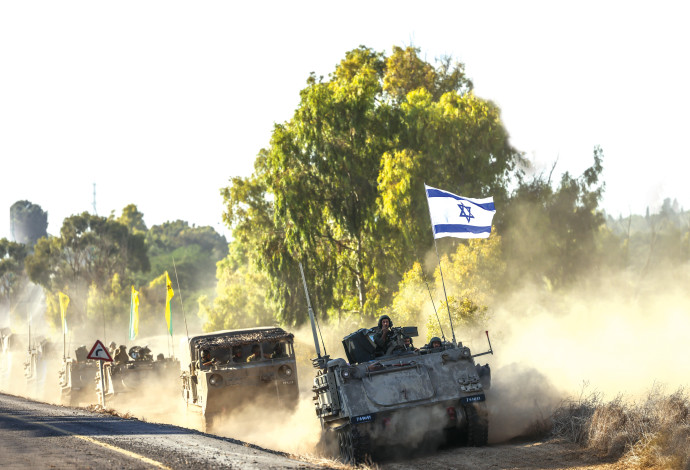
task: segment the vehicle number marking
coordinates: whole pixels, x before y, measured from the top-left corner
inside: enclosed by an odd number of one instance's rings
[[[486,400],[485,395],[481,394],[482,395],[478,395],[466,397],[461,398],[461,403],[464,404],[472,403],[477,402],[482,402]]]
[[[354,423],[360,423],[373,422],[374,420],[375,414],[367,414],[369,415],[364,415],[353,417],[351,418],[351,422]]]

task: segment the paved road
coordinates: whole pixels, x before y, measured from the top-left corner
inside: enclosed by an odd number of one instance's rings
[[[264,469],[276,469],[319,468],[310,464],[289,459],[283,454],[263,449],[231,439],[214,436],[175,426],[150,423],[91,412],[85,410],[51,405],[0,393],[0,468],[71,468],[116,469],[163,468],[191,470],[213,468]]]

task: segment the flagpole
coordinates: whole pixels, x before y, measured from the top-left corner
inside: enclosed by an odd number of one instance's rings
[[[437,310],[436,311],[434,300],[433,302],[433,297],[428,283],[424,274],[423,267],[421,269],[421,273],[424,281],[427,287],[428,293],[429,293],[432,306],[436,315],[442,337],[445,342],[445,337]]]
[[[437,257],[442,283],[446,305],[449,317],[450,324],[452,335],[452,341],[455,346],[456,341],[450,308],[447,295],[441,264],[436,241],[436,236],[432,218],[431,217],[431,213],[426,186],[425,184],[424,192],[427,199],[427,204],[429,208],[430,224],[432,229],[432,233],[434,241],[434,245]]]
[[[456,340],[452,319],[450,308],[446,291],[442,269],[436,241],[435,234],[434,235],[434,243],[435,249],[437,256],[442,283],[443,287],[450,324],[452,335],[452,341],[455,346]],[[433,226],[432,229],[433,231]]]

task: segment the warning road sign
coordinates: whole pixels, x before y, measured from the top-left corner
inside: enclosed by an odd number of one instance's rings
[[[87,356],[87,359],[97,360],[104,361],[112,362],[113,360],[109,353],[102,343],[98,339]]]

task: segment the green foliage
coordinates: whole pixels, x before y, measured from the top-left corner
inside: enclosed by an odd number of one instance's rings
[[[0,300],[11,302],[10,298],[23,288],[28,280],[24,268],[24,262],[27,255],[27,250],[26,245],[10,241],[3,237],[0,241]]]
[[[12,236],[15,241],[26,245],[30,248],[34,246],[39,238],[47,236],[47,212],[43,211],[41,207],[26,200],[22,200],[14,203],[10,208],[10,228]]]
[[[595,239],[604,224],[604,216],[598,206],[604,185],[598,181],[602,171],[603,151],[597,146],[594,150],[594,164],[576,179],[568,173],[564,174],[557,189],[552,189],[550,180],[539,174],[529,181],[521,180],[511,199],[506,205],[505,216],[499,223],[499,229],[504,235],[504,248],[507,258],[511,260],[509,277],[512,282],[518,283],[522,280],[545,280],[547,284],[558,287],[572,282],[585,272],[598,267],[601,260]],[[529,272],[525,271],[524,266],[530,266]]]
[[[214,301],[210,302],[206,296],[199,299],[199,316],[204,319],[203,331],[210,331],[271,325],[275,323],[272,310],[267,306],[265,294],[269,286],[268,280],[264,274],[249,264],[245,258],[242,263],[235,263],[230,256],[218,263],[218,274],[217,295]]]
[[[112,219],[91,215],[85,212],[65,219],[59,237],[40,238],[35,247],[34,253],[26,258],[26,269],[31,281],[40,285],[49,293],[55,295],[60,290],[71,297],[70,308],[73,315],[74,324],[81,324],[87,319],[89,297],[94,297],[89,292],[97,292],[106,297],[118,294],[113,289],[115,278],[128,283],[134,272],[149,270],[149,263],[143,234],[132,234],[125,225]],[[48,314],[57,325],[54,317],[59,314],[59,310],[50,309],[50,303]]]
[[[427,249],[431,241],[423,182],[433,183],[450,190],[464,190],[476,196],[506,193],[505,184],[521,157],[510,146],[496,106],[474,96],[462,66],[445,58],[437,68],[419,58],[418,50],[395,48],[390,58],[363,46],[347,53],[327,82],[310,75],[292,120],[275,126],[269,147],[258,155],[252,177],[231,179],[231,185],[222,192],[226,205],[225,219],[237,243],[245,244],[249,261],[269,279],[268,298],[281,322],[292,324],[304,322],[306,311],[297,262],[304,262],[316,312],[335,316],[354,311],[373,319],[391,301],[394,287],[421,251]],[[456,181],[467,182],[458,188]]]
[[[147,228],[143,219],[144,215],[138,210],[137,206],[133,204],[128,204],[122,211],[122,215],[116,220],[126,226],[133,233],[137,234],[147,232]]]
[[[448,302],[456,334],[471,335],[485,327],[489,317],[489,306],[506,271],[506,264],[503,258],[501,238],[493,234],[489,239],[473,239],[457,245],[455,251],[441,260],[446,287],[449,293]],[[427,280],[420,263],[414,263],[411,269],[406,272],[394,295],[391,307],[387,312],[397,325],[417,325],[426,328],[427,338],[441,335],[441,326],[448,340],[452,337],[446,302],[444,298],[440,271],[436,266],[433,278]],[[435,301],[432,306],[430,294]]]
[[[186,221],[178,220],[153,226],[146,233],[146,241],[151,262],[151,274],[158,276],[167,270],[172,277],[176,269],[180,284],[184,290],[190,292],[211,288],[215,283],[216,263],[227,254],[227,240],[210,226],[197,227],[189,225]],[[149,275],[142,275],[137,278],[138,284],[143,284],[150,279]]]
[[[477,332],[485,329],[489,320],[488,307],[484,305],[480,305],[470,298],[466,297],[462,297],[448,296],[448,302],[443,301],[438,311],[440,322],[448,340],[452,337],[448,312],[448,306],[450,306],[450,314],[456,335],[462,334],[465,337],[475,336]],[[430,316],[427,321],[427,343],[431,337],[437,336],[442,337],[441,330],[438,319]]]

